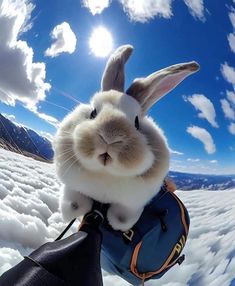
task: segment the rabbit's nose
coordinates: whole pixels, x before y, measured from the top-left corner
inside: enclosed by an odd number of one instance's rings
[[[110,155],[106,152],[104,153],[99,155],[98,158],[101,164],[105,166],[110,164],[112,161],[112,159]]]

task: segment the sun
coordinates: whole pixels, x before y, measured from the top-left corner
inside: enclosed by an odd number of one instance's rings
[[[91,51],[95,56],[100,57],[106,57],[111,51],[113,47],[113,39],[111,33],[105,28],[101,26],[94,29],[91,36],[89,40],[89,46]]]

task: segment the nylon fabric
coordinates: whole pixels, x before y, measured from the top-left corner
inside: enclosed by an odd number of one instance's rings
[[[102,221],[97,219],[97,214],[94,214],[94,216],[90,215],[88,219],[83,219],[86,223],[81,227],[80,231],[64,239],[44,244],[27,257],[20,263],[3,274],[0,278],[0,286],[84,286],[103,286],[100,261],[100,257],[102,234],[99,230],[99,224]]]
[[[150,279],[159,279],[177,262],[186,241],[190,221],[187,210],[177,196],[163,187],[156,197],[146,206],[139,220],[132,228],[134,234],[131,241],[124,240],[122,231],[116,231],[111,229],[106,220],[101,229],[103,233],[102,252],[102,266],[104,270],[117,275],[121,277],[133,285],[140,285],[143,279],[146,281]],[[162,228],[165,224],[166,229]]]
[[[9,271],[3,274],[0,278],[0,285],[3,286],[53,286],[51,285],[60,286],[68,286],[64,281],[58,278],[43,268],[40,267],[31,260],[25,258],[22,262],[13,267],[9,273]]]

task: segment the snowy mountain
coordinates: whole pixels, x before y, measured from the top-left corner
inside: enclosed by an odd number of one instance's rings
[[[18,153],[22,153],[27,156],[32,156],[36,158],[40,158],[44,160],[48,161],[52,160],[53,156],[53,152],[51,142],[34,131],[21,125],[17,124],[6,118],[0,114],[0,146],[5,149],[13,151]]]
[[[177,187],[177,189],[184,190],[206,189],[209,190],[223,190],[228,189],[235,188],[235,175],[211,175],[195,174],[191,174],[176,172],[171,171],[170,173],[169,171],[169,177],[171,177],[174,181]]]
[[[47,241],[55,239],[65,226],[58,211],[58,202],[60,183],[57,181],[53,165],[37,161],[19,154],[0,149],[0,270],[0,274],[19,262],[23,257],[42,244]],[[145,286],[235,286],[235,188],[220,192],[195,190],[189,192],[177,191],[176,193],[186,205],[190,213],[191,221],[189,236],[183,252],[187,257],[181,266],[175,266],[160,279],[147,282]],[[104,286],[131,286],[118,277],[103,273]],[[76,224],[70,231],[74,232],[78,229]]]

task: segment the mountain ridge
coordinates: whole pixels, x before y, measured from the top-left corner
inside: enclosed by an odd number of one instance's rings
[[[20,153],[26,156],[32,157],[38,160],[46,161],[50,162],[53,158],[53,151],[51,143],[48,139],[40,135],[33,130],[24,126],[13,122],[5,117],[0,113],[0,147],[18,153]]]
[[[231,189],[235,187],[235,175],[217,175],[197,174],[183,173],[174,171],[170,171],[169,173],[169,177],[173,180],[176,185],[177,189],[190,191],[191,190],[197,189],[214,190],[222,190]]]

